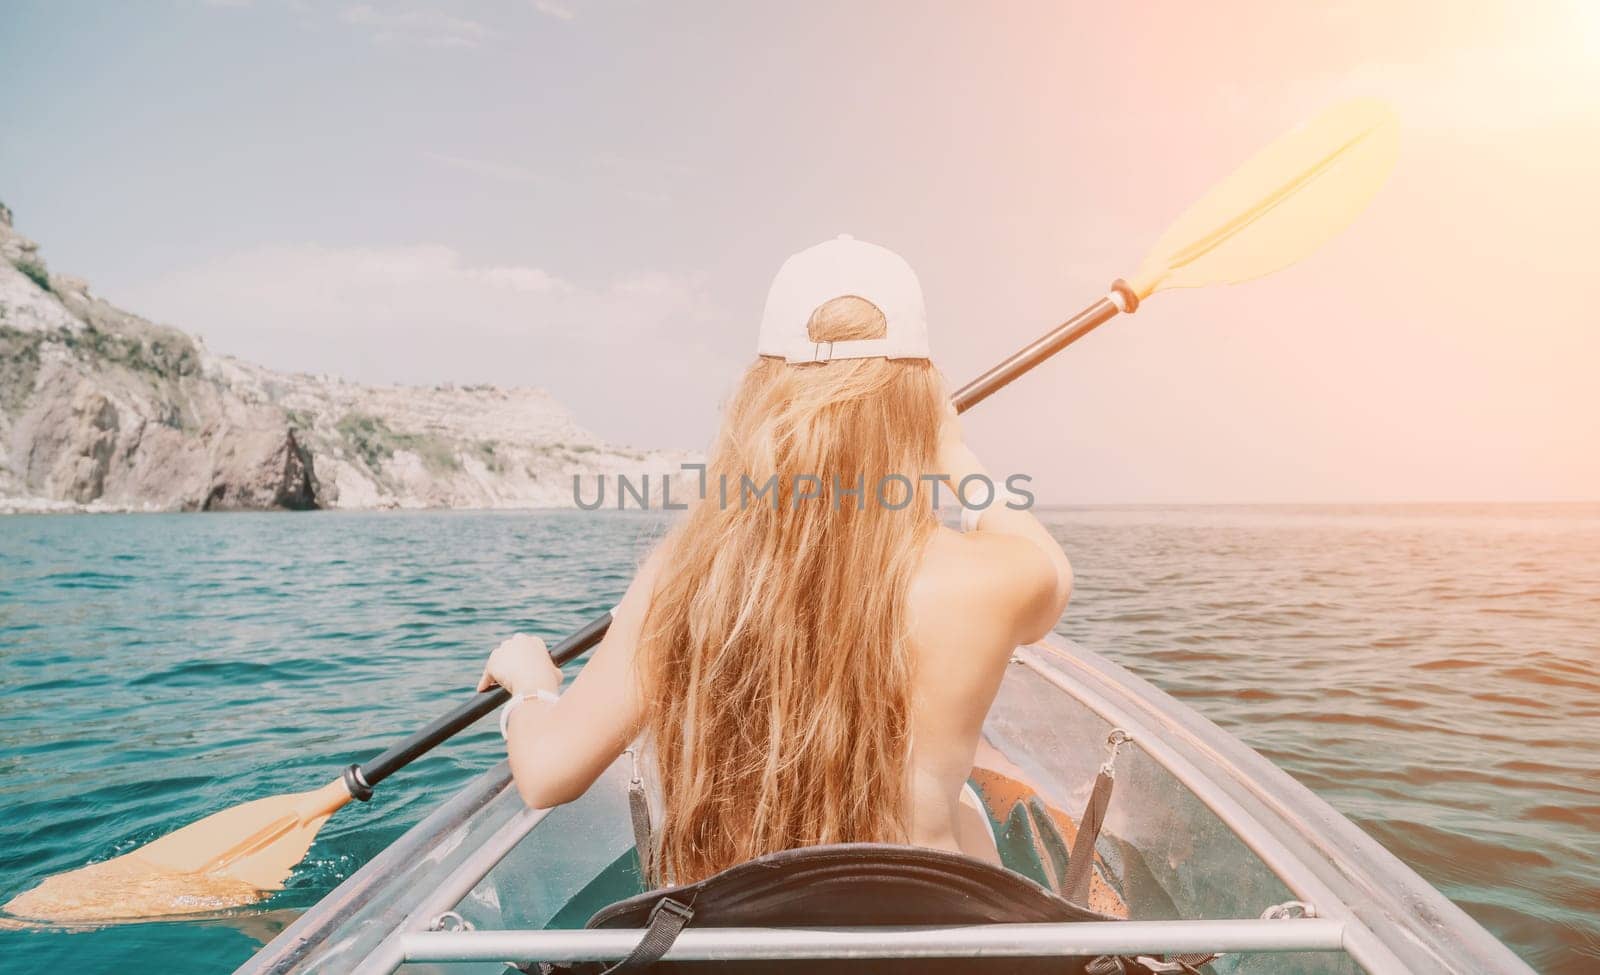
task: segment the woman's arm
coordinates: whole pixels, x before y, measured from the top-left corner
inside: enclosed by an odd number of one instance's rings
[[[1017,642],[1027,644],[1047,636],[1059,620],[1072,594],[1073,572],[1066,553],[1031,511],[1011,509],[1004,493],[978,515],[975,530],[978,535],[991,536],[984,547],[998,558],[1007,589],[1017,600]],[[940,448],[941,473],[948,474],[953,488],[966,477],[976,475],[993,480],[962,438],[953,408],[948,415]]]
[[[616,609],[608,632],[568,689],[554,703],[531,697],[513,709],[507,728],[507,752],[515,783],[524,801],[531,807],[545,808],[569,802],[581,796],[636,736],[642,724],[643,708],[633,671],[634,651],[664,555],[659,547],[645,562]],[[481,686],[499,683],[515,695],[559,688],[561,675],[550,663],[542,642],[507,649],[507,642],[492,655]]]

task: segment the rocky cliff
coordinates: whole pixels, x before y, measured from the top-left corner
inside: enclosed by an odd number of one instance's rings
[[[35,244],[13,231],[10,211],[0,204],[0,510],[185,510],[419,507],[572,507],[574,476],[585,477],[585,502],[594,501],[594,475],[658,478],[697,458],[686,452],[637,451],[606,444],[579,426],[563,407],[542,390],[444,386],[430,388],[363,385],[323,376],[285,375],[210,352],[199,339],[118,309],[95,296],[83,280],[49,272]]]

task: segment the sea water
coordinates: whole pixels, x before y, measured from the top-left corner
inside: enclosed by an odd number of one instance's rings
[[[1600,506],[1572,506],[1085,508],[1041,513],[1073,557],[1078,589],[1059,631],[1115,658],[1237,734],[1329,801],[1546,973],[1600,970]],[[117,855],[230,803],[317,786],[464,698],[495,642],[520,629],[554,640],[615,603],[663,520],[652,513],[445,512],[0,517],[0,901],[56,872]],[[384,783],[373,802],[348,806],[330,822],[284,892],[225,919],[123,925],[83,933],[0,931],[5,971],[225,972],[502,752],[488,720]]]

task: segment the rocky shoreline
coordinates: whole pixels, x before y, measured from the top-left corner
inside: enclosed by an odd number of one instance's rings
[[[50,272],[34,243],[14,231],[10,211],[0,204],[0,513],[428,508],[574,508],[573,476],[675,476],[690,484],[679,465],[699,460],[691,451],[636,450],[606,443],[581,427],[564,407],[540,389],[481,386],[375,386],[323,376],[280,373],[211,352],[200,339],[117,308],[94,295],[86,281]]]

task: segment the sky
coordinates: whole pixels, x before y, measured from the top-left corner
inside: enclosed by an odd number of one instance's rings
[[[116,304],[202,336],[211,348],[277,368],[380,382],[526,385],[547,388],[602,437],[639,446],[705,447],[732,382],[752,358],[762,297],[787,254],[843,232],[893,248],[918,268],[927,296],[936,363],[960,384],[1099,297],[1207,187],[1291,126],[1346,96],[1377,95],[1392,103],[1403,124],[1399,164],[1388,184],[1348,230],[1295,267],[1246,285],[1159,294],[968,414],[967,437],[993,472],[1028,473],[1041,500],[1055,503],[1533,501],[1600,499],[1600,3],[1353,0],[1332,3],[822,2],[677,3],[612,0],[66,3],[12,0],[0,25],[0,196],[55,270],[84,277]]]

